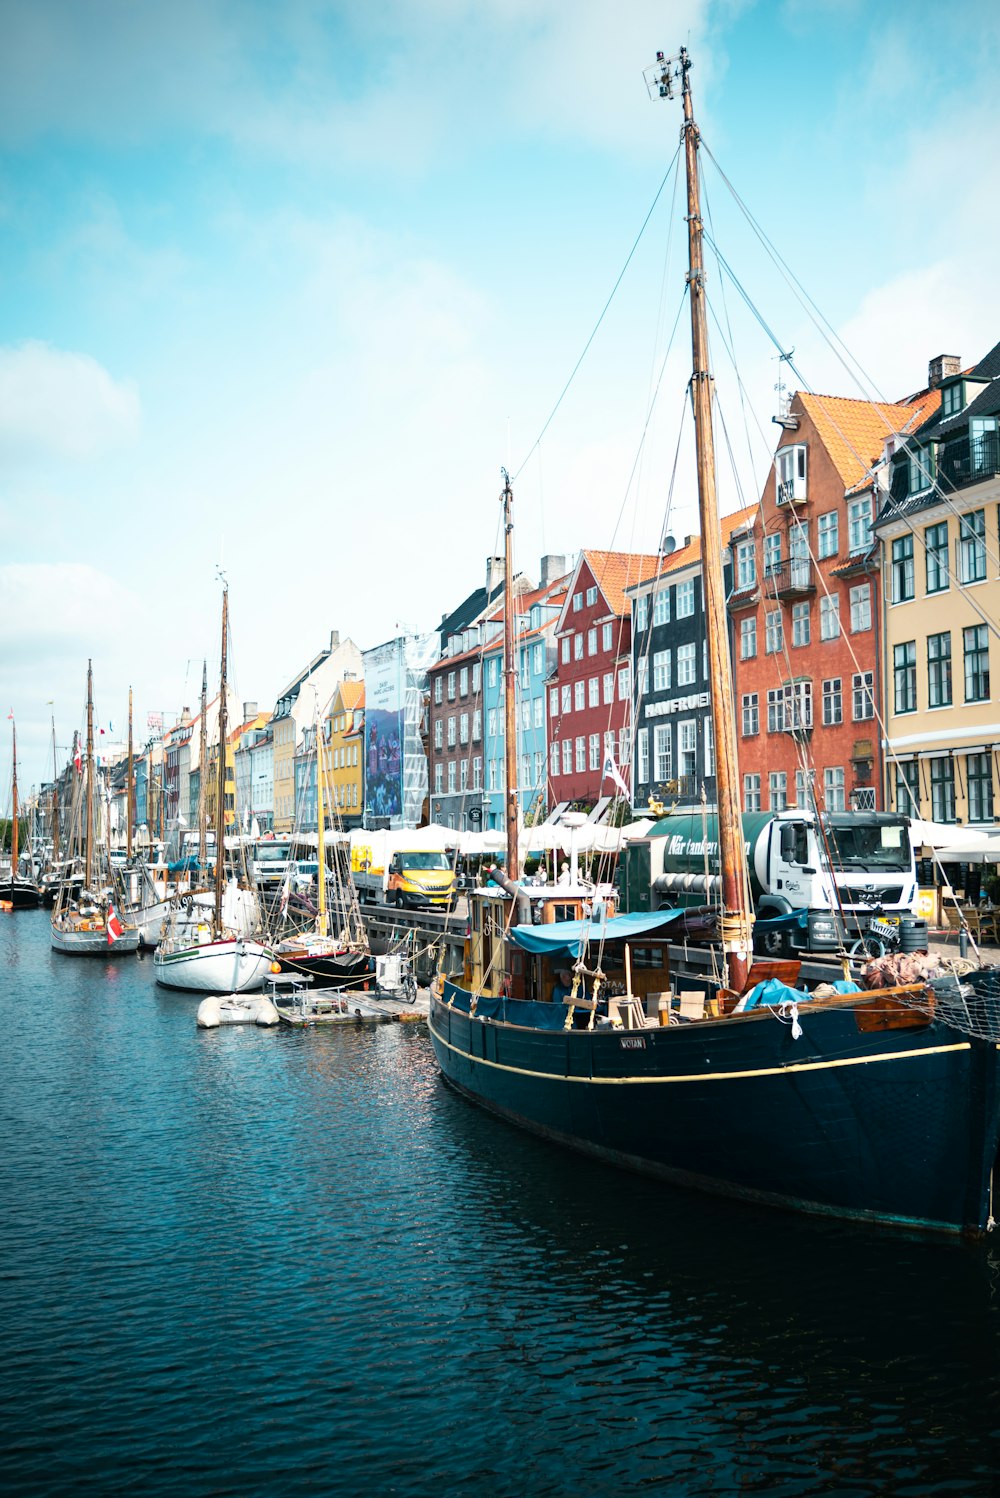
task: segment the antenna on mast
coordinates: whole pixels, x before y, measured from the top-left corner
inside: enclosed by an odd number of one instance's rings
[[[656,53],[656,62],[643,70],[643,74],[650,97],[655,98],[674,99],[674,82],[679,79],[686,85],[686,76],[691,65],[689,55],[685,48],[681,48],[677,58],[667,58],[661,50]]]

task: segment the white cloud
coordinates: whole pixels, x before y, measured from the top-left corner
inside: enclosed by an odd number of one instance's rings
[[[136,436],[141,409],[137,392],[130,383],[117,381],[89,355],[56,349],[42,342],[29,341],[17,347],[0,348],[0,457],[17,458],[34,455],[91,458]]]

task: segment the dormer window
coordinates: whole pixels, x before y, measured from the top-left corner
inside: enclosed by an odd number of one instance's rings
[[[913,495],[926,491],[932,487],[934,479],[934,452],[932,446],[924,449],[911,450],[908,456],[908,494]]]
[[[807,497],[807,448],[805,444],[793,444],[779,448],[775,456],[776,484],[776,501],[778,505],[805,501]]]
[[[963,381],[957,381],[951,384],[942,387],[941,396],[941,413],[943,417],[949,417],[959,412],[965,406]]]

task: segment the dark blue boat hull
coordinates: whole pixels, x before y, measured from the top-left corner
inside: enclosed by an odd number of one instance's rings
[[[991,1224],[991,1184],[1000,1133],[999,1047],[932,1021],[919,1028],[861,1033],[852,1006],[800,1012],[801,1036],[771,1012],[636,1031],[535,1029],[469,1015],[460,990],[446,983],[443,997],[432,996],[429,1031],[444,1078],[473,1100],[525,1128],[616,1164],[699,1188],[805,1211],[944,1232],[980,1233]]]

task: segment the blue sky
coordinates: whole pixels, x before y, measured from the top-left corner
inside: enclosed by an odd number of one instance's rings
[[[404,627],[427,629],[477,584],[498,541],[500,465],[515,471],[517,564],[536,575],[540,554],[614,545],[654,549],[663,526],[689,357],[686,319],[667,352],[683,289],[683,201],[669,181],[602,327],[542,443],[534,445],[609,295],[677,147],[681,106],[649,101],[641,73],[659,49],[691,48],[696,111],[711,155],[869,376],[867,391],[853,384],[754,240],[713,163],[705,162],[708,215],[727,262],[814,390],[897,397],[923,385],[930,356],[949,351],[970,363],[1000,338],[994,263],[1000,22],[988,3],[906,3],[601,0],[384,0],[383,4],[234,0],[0,0],[0,690],[18,715],[22,788],[50,774],[49,701],[62,746],[82,720],[86,659],[93,655],[99,718],[122,726],[131,682],[140,739],[149,710],[172,716],[196,699],[202,655],[216,679],[220,561],[231,584],[236,687],[265,707],[335,628],[368,648]],[[713,315],[735,347],[747,400],[740,406],[720,332],[712,340],[720,400],[740,474],[721,473],[724,508],[755,498],[766,473],[778,365],[734,289],[710,266]],[[668,523],[679,535],[696,528],[690,457],[683,450]],[[665,368],[641,456],[640,441],[660,365]]]

